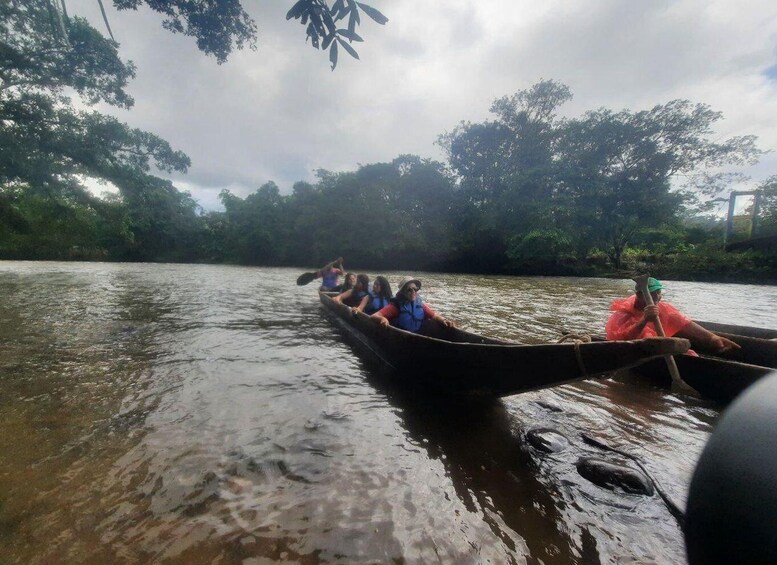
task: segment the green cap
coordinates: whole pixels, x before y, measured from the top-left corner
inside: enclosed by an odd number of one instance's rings
[[[652,277],[648,278],[647,286],[649,293],[653,293],[663,289],[664,288],[661,282]]]

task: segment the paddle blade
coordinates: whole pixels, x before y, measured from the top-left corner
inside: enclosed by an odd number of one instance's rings
[[[297,285],[302,286],[308,284],[316,278],[314,272],[306,272],[299,276],[296,282]]]

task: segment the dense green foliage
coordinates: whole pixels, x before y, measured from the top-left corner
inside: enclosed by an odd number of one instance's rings
[[[190,196],[154,174],[158,171],[186,171],[189,159],[160,138],[93,111],[77,109],[100,101],[128,109],[134,102],[124,89],[135,68],[119,58],[116,42],[107,40],[86,21],[59,12],[49,0],[0,4],[0,258],[231,262],[244,264],[317,266],[343,254],[352,267],[382,269],[432,269],[530,274],[604,274],[647,269],[662,277],[777,280],[777,262],[769,251],[722,254],[722,221],[701,214],[726,177],[709,173],[715,167],[755,162],[759,154],[753,137],[714,140],[712,126],[721,116],[705,105],[678,100],[639,112],[597,109],[576,118],[560,119],[557,110],[573,96],[567,86],[550,80],[493,102],[494,120],[461,124],[439,138],[448,158],[447,164],[409,155],[342,173],[318,171],[316,183],[298,182],[287,196],[271,181],[244,198],[222,190],[223,211],[204,213]],[[221,16],[203,4],[144,2],[167,15],[167,28],[197,37],[200,47],[220,60],[256,32],[237,2],[221,3]],[[386,18],[362,3],[305,0],[294,5],[288,16],[308,23],[308,36],[317,48],[360,39],[355,34],[359,9],[380,23]],[[760,234],[777,233],[777,176],[763,183],[758,229]],[[86,178],[109,182],[120,190],[116,196],[98,198],[84,187]],[[121,8],[136,8],[142,1],[114,1]],[[347,17],[350,28],[339,31],[332,23]],[[221,18],[218,26],[205,23],[210,16]],[[78,107],[66,94],[79,97]],[[690,181],[678,185],[678,174]]]

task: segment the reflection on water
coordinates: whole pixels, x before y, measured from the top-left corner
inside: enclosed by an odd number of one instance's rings
[[[297,270],[207,266],[29,263],[0,263],[0,516],[0,563],[107,562],[250,563],[259,558],[305,563],[340,561],[444,561],[546,563],[634,561],[679,562],[685,560],[681,533],[658,497],[628,495],[599,488],[578,475],[574,464],[584,455],[618,460],[582,443],[578,434],[585,431],[637,456],[670,495],[682,505],[691,471],[720,409],[712,403],[623,380],[587,381],[483,405],[461,404],[397,387],[390,373],[359,357],[323,315],[312,287],[294,287]],[[557,339],[559,329],[600,330],[611,298],[628,293],[629,282],[583,279],[484,277],[433,274],[423,276],[425,298],[464,327],[490,335],[530,342]],[[777,291],[769,287],[668,283],[667,298],[694,317],[774,327]],[[527,431],[549,427],[567,440],[563,450],[548,454],[526,442]]]

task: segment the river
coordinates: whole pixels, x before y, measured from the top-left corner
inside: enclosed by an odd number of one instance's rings
[[[518,563],[684,563],[683,534],[658,496],[632,495],[600,488],[579,475],[575,463],[582,456],[625,461],[581,442],[584,431],[638,457],[672,498],[684,507],[691,472],[722,408],[714,403],[627,379],[589,380],[480,405],[420,395],[396,386],[390,375],[356,354],[324,314],[313,287],[293,284],[300,270],[200,265],[0,262],[0,563],[267,563],[371,562]],[[557,339],[560,329],[601,332],[611,299],[627,295],[633,285],[624,280],[482,276],[414,273],[423,280],[422,296],[463,328],[497,337],[532,342]],[[665,298],[698,319],[771,327],[777,325],[777,287],[665,281]],[[539,452],[526,442],[527,431],[550,428],[566,437],[566,449],[552,453]],[[402,273],[387,273],[394,287]]]

